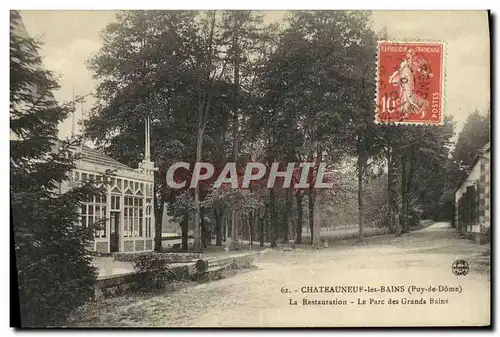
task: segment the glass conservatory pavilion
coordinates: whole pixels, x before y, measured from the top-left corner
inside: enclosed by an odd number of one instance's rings
[[[103,223],[99,230],[95,231],[93,244],[91,249],[100,253],[150,251],[154,249],[154,238],[155,234],[154,223],[153,201],[154,165],[150,160],[150,122],[148,118],[145,123],[145,158],[140,164],[138,169],[131,168],[95,150],[85,146],[75,149],[81,154],[81,158],[76,162],[76,169],[69,173],[69,180],[59,185],[59,192],[63,193],[87,180],[99,181],[107,171],[113,170],[115,175],[111,179],[111,184],[107,186],[101,195],[92,198],[83,204],[80,210],[80,225],[87,227],[97,222]],[[29,36],[24,25],[21,20],[15,28],[14,33],[24,37]],[[16,136],[10,134],[11,138]]]
[[[154,247],[154,235],[155,237],[153,204],[154,182],[154,164],[150,160],[149,119],[145,124],[146,137],[145,142],[145,158],[136,169],[131,168],[95,150],[83,145],[78,150],[81,156],[76,163],[76,168],[70,174],[69,180],[60,186],[62,193],[88,180],[99,182],[105,173],[111,170],[114,174],[109,179],[110,183],[105,185],[102,194],[89,198],[80,208],[80,225],[87,227],[99,222],[99,229],[95,231],[92,250],[101,253],[152,251]]]

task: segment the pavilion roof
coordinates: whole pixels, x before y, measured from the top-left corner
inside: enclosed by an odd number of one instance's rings
[[[83,145],[81,150],[82,160],[98,164],[103,165],[109,166],[115,168],[127,170],[133,170],[132,168],[104,154],[97,150],[91,148],[85,145]]]

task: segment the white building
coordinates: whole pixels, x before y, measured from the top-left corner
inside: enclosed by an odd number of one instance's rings
[[[109,184],[103,184],[103,194],[93,197],[83,204],[80,210],[80,225],[87,226],[100,222],[100,229],[95,231],[92,250],[101,253],[151,251],[154,249],[155,226],[153,206],[154,180],[154,164],[150,160],[150,148],[149,119],[145,124],[145,158],[135,170],[97,151],[86,146],[82,146],[77,149],[81,157],[76,163],[76,169],[71,172],[69,180],[61,185],[60,192],[64,192],[71,188],[76,187],[84,181],[102,181],[102,177],[108,172],[112,171],[113,175],[109,177]]]
[[[102,181],[103,176],[111,170],[114,174],[110,179],[110,185],[103,185],[104,189],[100,196],[93,197],[82,205],[80,212],[80,225],[87,227],[95,223],[103,223],[94,235],[95,240],[91,249],[100,253],[150,251],[154,249],[154,239],[155,235],[153,203],[154,165],[150,160],[150,122],[148,118],[145,123],[145,158],[140,164],[138,169],[131,168],[97,151],[86,146],[82,146],[74,150],[81,154],[81,158],[76,163],[76,169],[69,173],[69,180],[59,185],[59,192],[63,193],[85,181]],[[21,19],[15,23],[11,34],[27,38],[29,35]],[[10,139],[16,139],[15,135],[11,132]],[[32,94],[36,93],[37,88],[33,87]]]
[[[470,234],[480,240],[482,240],[490,230],[490,170],[490,143],[487,143],[476,155],[471,172],[455,193],[455,205],[456,209],[455,216],[455,222],[457,225],[457,229],[466,234]]]

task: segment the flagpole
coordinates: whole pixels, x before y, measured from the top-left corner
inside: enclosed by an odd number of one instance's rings
[[[71,137],[74,138],[75,134],[75,127],[76,129],[75,120],[76,107],[75,94],[75,87],[73,84],[73,90],[72,97],[73,95],[72,106],[72,122]]]

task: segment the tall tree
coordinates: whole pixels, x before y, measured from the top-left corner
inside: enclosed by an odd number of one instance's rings
[[[199,83],[197,93],[198,99],[197,112],[198,110],[197,118],[198,126],[197,130],[196,151],[196,157],[195,162],[201,162],[204,136],[213,97],[213,85],[216,80],[216,75],[219,80],[224,73],[224,68],[217,74],[217,65],[216,67],[218,48],[215,40],[216,38],[216,11],[210,11],[202,21],[202,34],[200,38],[201,44],[196,52],[197,57],[198,73],[197,79]],[[196,183],[194,195],[195,210],[194,225],[194,243],[193,247],[195,251],[201,251],[201,219],[200,215],[201,211],[200,200],[200,186]]]
[[[90,63],[90,68],[101,82],[96,93],[98,101],[94,108],[94,113],[88,124],[87,134],[110,155],[132,166],[141,159],[143,148],[143,122],[147,115],[152,121],[152,159],[160,169],[155,179],[157,213],[156,221],[157,249],[161,233],[161,218],[165,202],[173,203],[177,194],[169,192],[165,180],[166,169],[174,162],[184,161],[192,164],[211,152],[213,135],[219,133],[218,121],[224,120],[227,113],[228,97],[231,87],[225,84],[223,75],[225,71],[218,34],[215,29],[215,12],[175,11],[126,11],[118,15],[117,22],[109,25],[103,33],[104,45]],[[195,250],[201,247],[200,186],[194,188],[195,210]]]
[[[351,86],[352,90],[349,97],[348,107],[351,109],[349,117],[345,118],[345,124],[352,134],[345,138],[346,148],[357,157],[358,203],[358,213],[359,241],[363,240],[364,234],[364,184],[368,170],[368,160],[371,160],[371,164],[375,164],[382,150],[380,129],[374,122],[373,112],[375,108],[375,103],[372,99],[375,95],[375,64],[372,60],[376,59],[377,35],[370,29],[370,11],[355,11],[347,13],[351,24],[349,34],[346,38],[350,53],[346,59],[349,63],[345,65],[349,71],[348,75],[354,82]],[[350,64],[355,60],[356,64]]]
[[[64,320],[71,310],[82,304],[92,296],[96,275],[91,256],[86,248],[93,239],[93,229],[74,225],[79,221],[79,204],[93,192],[89,184],[62,194],[58,190],[68,178],[68,173],[74,166],[75,155],[71,143],[57,141],[58,125],[67,117],[71,110],[69,105],[59,105],[54,98],[53,92],[59,88],[51,73],[42,69],[42,60],[38,53],[41,44],[28,37],[18,12],[12,10],[10,18],[10,178],[11,207],[20,308],[21,324],[27,327],[39,327],[63,324]]]
[[[229,67],[232,67],[232,74],[233,89],[231,109],[232,115],[231,123],[232,125],[232,161],[238,165],[242,145],[241,122],[246,112],[245,105],[248,104],[248,99],[245,99],[244,90],[249,91],[253,89],[254,76],[253,67],[259,52],[258,46],[263,35],[262,15],[257,14],[255,11],[241,10],[234,11],[224,11],[222,15],[220,27],[222,38],[221,43],[224,48],[227,49],[226,58]],[[232,207],[231,216],[231,227],[232,243],[236,249],[238,243],[238,232],[236,207]]]
[[[194,56],[194,50],[197,45],[197,31],[194,20],[198,12],[188,11],[125,11],[117,14],[117,21],[108,25],[102,35],[104,43],[100,51],[89,61],[89,67],[100,82],[95,93],[97,100],[86,128],[86,135],[95,141],[97,145],[109,155],[122,162],[134,167],[140,162],[144,152],[144,120],[148,115],[152,121],[151,134],[152,160],[160,169],[155,175],[155,249],[161,249],[162,217],[166,198],[171,195],[167,190],[165,179],[166,168],[175,161],[194,162],[196,153],[197,115],[198,98],[195,90],[198,83]]]
[[[353,154],[359,155],[360,177],[363,175],[365,163],[373,146],[369,128],[373,128],[373,94],[374,88],[373,77],[376,39],[369,26],[369,13],[349,11],[302,11],[293,13],[288,19],[289,27],[282,35],[279,47],[270,61],[271,69],[267,71],[268,82],[266,111],[275,111],[273,118],[279,121],[280,132],[286,135],[285,147],[292,149],[295,157],[315,163],[311,178],[315,177],[320,161],[332,165],[338,164],[343,157]],[[309,225],[314,239],[314,232],[320,230],[315,222],[315,190],[312,186],[308,191]],[[292,139],[297,141],[292,144],[288,144]],[[286,149],[278,152],[287,153]],[[361,203],[362,189],[359,198]],[[288,120],[295,122],[283,123]],[[362,222],[360,228],[362,234]]]

